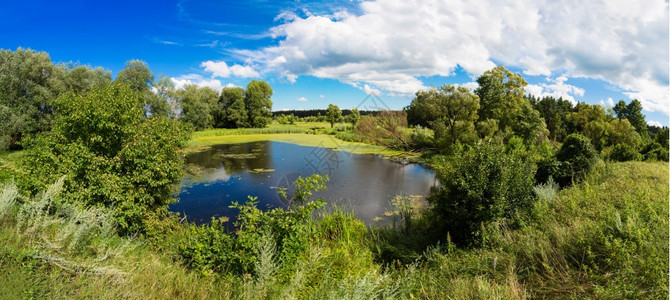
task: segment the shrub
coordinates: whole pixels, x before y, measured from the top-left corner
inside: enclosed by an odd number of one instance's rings
[[[131,90],[128,86],[113,83],[106,86],[95,88],[83,95],[65,94],[54,101],[54,107],[58,112],[55,118],[52,131],[40,135],[28,143],[28,149],[23,162],[27,175],[22,182],[33,193],[43,190],[58,178],[65,176],[62,198],[89,206],[102,206],[111,208],[122,233],[143,231],[145,227],[143,221],[147,214],[174,201],[171,192],[181,176],[182,159],[178,151],[188,139],[190,132],[182,123],[162,117],[145,118],[143,110],[144,95]]]
[[[561,163],[560,168],[556,174],[553,174],[558,183],[562,186],[568,185],[572,182],[581,181],[590,171],[595,165],[598,159],[598,155],[589,140],[581,134],[571,134],[566,139],[556,155],[556,159]]]
[[[503,219],[514,220],[532,206],[532,190],[534,181],[533,176],[535,172],[533,165],[513,154],[506,154],[504,146],[493,145],[484,143],[478,143],[472,148],[460,155],[456,155],[449,165],[438,166],[437,175],[442,185],[439,190],[428,198],[433,207],[439,227],[449,232],[455,243],[467,245],[476,245],[481,234],[482,226]]]
[[[627,144],[616,144],[611,150],[608,157],[610,160],[622,162],[625,161],[637,160],[641,160],[642,156],[635,148]]]
[[[271,233],[276,249],[277,258],[285,269],[292,269],[298,257],[308,248],[309,242],[313,235],[313,231],[310,226],[312,213],[326,204],[322,199],[310,200],[313,192],[323,190],[328,179],[319,175],[313,175],[306,178],[299,177],[295,183],[296,187],[295,195],[290,199],[288,209],[279,208],[263,211],[258,208],[256,198],[250,196],[248,202],[241,204],[234,202],[231,207],[239,209],[235,234],[231,235],[226,232],[220,220],[212,219],[211,223],[200,226],[192,226],[179,244],[179,253],[188,265],[204,274],[212,272],[229,272],[235,274],[251,273],[255,271],[255,266],[259,263],[258,256],[259,241],[263,241],[263,235]],[[285,190],[281,189],[277,192],[283,197],[288,200]]]

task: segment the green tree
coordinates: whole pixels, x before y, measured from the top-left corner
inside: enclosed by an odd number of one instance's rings
[[[91,68],[87,66],[70,63],[55,66],[54,71],[56,89],[62,92],[71,91],[75,93],[82,93],[87,91],[94,87],[105,85],[111,82],[112,75],[111,71],[107,71],[100,67],[95,68]]]
[[[647,125],[644,114],[642,114],[642,107],[641,102],[634,98],[626,107],[626,114],[627,114],[626,118],[639,134],[643,136],[647,134]]]
[[[333,127],[335,122],[339,122],[340,121],[342,117],[342,113],[338,106],[331,104],[330,103],[326,111],[326,118],[327,122],[329,122],[331,126],[332,129]]]
[[[212,111],[216,108],[219,97],[218,92],[208,87],[199,87],[194,84],[186,85],[183,90],[176,91],[178,99],[182,111],[180,119],[183,122],[191,124],[195,130],[203,130],[209,128],[213,125],[213,120]]]
[[[95,87],[85,94],[65,93],[54,100],[54,107],[58,111],[51,131],[42,134],[28,143],[28,149],[23,162],[27,171],[26,178],[22,181],[28,189],[34,192],[40,191],[60,177],[66,175],[64,200],[81,203],[90,206],[105,206],[114,210],[116,219],[122,232],[143,231],[145,219],[150,215],[166,212],[167,204],[174,202],[171,193],[181,177],[181,159],[178,149],[188,140],[189,132],[177,122],[163,117],[145,119],[143,107],[144,93],[133,90],[124,84],[113,83],[102,87]]]
[[[264,81],[252,80],[247,86],[245,93],[245,108],[248,114],[248,120],[253,127],[263,127],[267,126],[268,120],[271,116],[272,104],[271,98],[273,91],[270,85]]]
[[[350,114],[349,114],[345,117],[347,122],[352,124],[354,126],[359,122],[361,117],[360,114],[359,110],[355,108],[352,108]]]
[[[125,63],[124,69],[119,72],[115,81],[127,84],[134,90],[144,92],[150,90],[150,86],[154,79],[154,74],[150,70],[148,66],[145,61],[134,59],[136,60],[130,60]]]
[[[161,74],[158,81],[152,84],[154,90],[151,92],[147,92],[145,112],[145,116],[163,116],[171,118],[175,118],[175,93],[176,91],[174,82],[168,77],[164,76]]]
[[[480,120],[493,119],[499,120],[498,126],[502,129],[509,127],[516,121],[515,118],[517,112],[521,107],[524,102],[528,102],[524,98],[524,88],[527,84],[521,75],[513,73],[501,66],[495,68],[487,71],[477,79],[479,86],[475,91],[480,100],[480,107],[478,113]]]
[[[249,126],[248,115],[245,105],[245,92],[243,88],[239,87],[225,87],[222,91],[219,102],[219,106],[224,110],[221,114],[223,119],[219,123],[221,127],[233,127],[240,128]]]
[[[549,137],[553,140],[562,141],[568,133],[568,127],[566,121],[566,115],[572,111],[572,104],[567,100],[560,98],[557,99],[553,97],[543,97],[540,99],[530,96],[529,100],[533,107],[539,112],[541,117],[545,120],[546,127],[549,132]]]
[[[425,102],[432,103],[433,115],[437,118],[429,122],[430,127],[434,130],[434,134],[437,145],[443,147],[450,147],[459,143],[467,144],[475,141],[477,137],[475,130],[475,122],[478,117],[477,112],[479,108],[479,98],[464,87],[457,87],[450,85],[445,85],[436,89],[431,89],[427,91],[421,91],[417,92],[417,98],[423,98]]]
[[[38,52],[28,49],[19,48],[15,51],[7,50],[0,50],[0,149],[17,149],[21,147],[20,142],[24,136],[31,134],[48,130],[51,124],[52,115],[51,101],[57,97],[59,89],[53,85],[62,86],[62,82],[54,82],[53,74],[55,69],[48,54],[44,52]]]
[[[498,120],[497,124],[499,129],[504,132],[511,132],[518,136],[523,138],[526,144],[531,144],[537,142],[537,137],[545,133],[546,127],[543,120],[538,112],[532,107],[530,102],[524,96],[527,83],[520,74],[515,74],[501,66],[497,67],[487,71],[477,79],[479,86],[474,92],[480,97],[480,107],[478,112],[479,120],[484,121],[491,119]]]

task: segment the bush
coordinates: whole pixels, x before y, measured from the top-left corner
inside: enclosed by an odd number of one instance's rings
[[[625,161],[630,161],[634,160],[637,161],[642,159],[641,153],[640,155],[635,148],[627,144],[616,144],[611,150],[608,157],[610,160],[622,162]]]
[[[145,230],[144,220],[148,214],[175,201],[170,192],[181,177],[182,159],[178,151],[189,138],[190,132],[184,124],[162,117],[145,118],[143,109],[144,97],[142,93],[135,92],[125,85],[114,83],[106,86],[95,88],[83,95],[69,94],[61,95],[53,104],[58,113],[54,120],[53,129],[26,143],[28,149],[23,161],[27,175],[21,182],[33,193],[39,192],[60,177],[65,176],[62,198],[89,206],[103,206],[112,209],[122,234]]]
[[[556,159],[561,163],[560,168],[557,173],[553,174],[557,182],[562,186],[566,186],[573,182],[581,181],[590,171],[595,165],[598,159],[598,156],[589,139],[579,134],[571,134],[566,139],[556,155]]]
[[[455,157],[448,165],[437,166],[437,175],[442,185],[437,192],[428,198],[433,207],[435,214],[439,219],[437,225],[449,233],[455,243],[465,245],[477,245],[482,233],[482,226],[497,221],[505,219],[513,223],[519,215],[523,215],[531,207],[532,201],[534,166],[515,155],[505,153],[504,146],[492,145],[484,143],[478,143],[474,147]]]
[[[234,235],[227,234],[224,227],[219,220],[213,219],[210,224],[199,226],[192,226],[189,231],[179,243],[179,253],[188,265],[204,274],[212,272],[242,274],[254,272],[254,268],[258,261],[257,252],[264,235],[271,235],[276,249],[277,258],[285,269],[292,269],[299,256],[308,248],[310,239],[315,235],[310,227],[312,213],[326,204],[321,198],[310,201],[313,192],[324,190],[328,177],[323,177],[319,175],[313,175],[306,178],[299,177],[295,183],[296,187],[295,195],[290,199],[288,209],[277,208],[267,211],[263,211],[258,208],[256,198],[250,196],[246,204],[233,203],[232,207],[240,210],[235,225],[237,229]],[[277,192],[288,201],[285,190],[281,189]]]

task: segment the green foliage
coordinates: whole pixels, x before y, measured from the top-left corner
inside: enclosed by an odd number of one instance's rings
[[[623,100],[621,100],[617,103],[613,109],[617,116],[618,120],[627,119],[630,123],[640,135],[646,134],[647,130],[647,125],[645,117],[642,113],[642,107],[641,102],[634,98],[627,106]]]
[[[127,61],[124,65],[124,69],[119,72],[117,77],[115,81],[125,84],[129,85],[131,89],[138,92],[142,92],[149,91],[150,85],[154,79],[154,74],[150,70],[148,66],[144,61],[135,59]]]
[[[331,127],[332,129],[333,127],[335,122],[339,122],[342,118],[342,113],[338,106],[330,103],[326,111],[326,121],[330,123]]]
[[[244,93],[244,89],[240,87],[224,87],[221,93],[218,104],[215,116],[214,117],[215,127],[220,128],[237,128],[248,127],[248,114],[245,106]]]
[[[59,91],[55,87],[58,82],[53,75],[55,69],[48,54],[44,52],[38,52],[28,49],[19,48],[15,51],[7,50],[0,50],[0,99],[0,149],[19,149],[22,138],[28,135],[48,130],[51,124],[52,114],[51,101],[57,96]]]
[[[554,177],[561,186],[565,186],[575,182],[581,181],[591,170],[595,165],[598,160],[598,155],[587,137],[577,134],[571,134],[566,139],[556,155],[556,159],[560,163],[560,167],[557,173],[553,173]]]
[[[249,196],[249,200],[244,205],[234,202],[231,207],[239,209],[239,213],[235,225],[237,229],[234,236],[227,234],[219,221],[214,218],[210,224],[199,226],[192,226],[189,231],[179,245],[179,253],[190,266],[204,273],[213,272],[229,272],[235,274],[241,274],[254,272],[254,266],[259,262],[257,250],[264,233],[271,233],[276,247],[277,259],[282,262],[282,268],[293,269],[300,254],[306,250],[313,235],[310,221],[312,212],[324,206],[325,202],[321,199],[311,200],[312,193],[326,189],[327,176],[313,175],[306,178],[299,177],[295,183],[296,188],[295,195],[289,200],[283,188],[277,191],[289,204],[288,209],[277,208],[267,211],[263,211],[258,208],[256,198]]]
[[[142,105],[144,101],[143,94],[118,83],[114,83],[107,86],[95,88],[83,95],[68,93],[61,96],[53,103],[59,113],[55,118],[52,131],[42,134],[28,144],[29,149],[24,158],[24,167],[28,172],[24,184],[34,193],[45,188],[48,184],[65,175],[64,195],[67,200],[91,206],[103,206],[111,208],[122,232],[126,233],[143,230],[143,219],[149,213],[174,201],[170,193],[181,176],[181,158],[177,151],[188,139],[190,132],[177,122],[158,117],[145,119]]]
[[[346,116],[345,117],[345,121],[352,124],[354,126],[357,124],[361,117],[360,114],[359,110],[355,108],[352,108],[350,112],[351,113]]]
[[[168,77],[164,76],[161,74],[158,81],[152,85],[156,92],[146,92],[146,110],[145,115],[147,116],[175,118],[176,104],[176,91],[174,82]]]
[[[251,127],[262,128],[268,125],[268,117],[271,117],[272,103],[271,98],[273,91],[269,84],[267,82],[263,81],[252,80],[247,86],[244,101],[246,110],[248,114],[248,119],[251,123]]]
[[[568,125],[566,122],[566,115],[572,111],[572,104],[567,100],[560,98],[557,99],[553,97],[549,96],[538,99],[534,97],[530,97],[530,101],[532,105],[540,114],[545,121],[546,126],[549,133],[549,138],[556,141],[562,141],[568,134]]]
[[[477,111],[479,108],[479,98],[464,87],[457,87],[450,85],[445,85],[435,89],[431,89],[427,91],[419,91],[407,111],[408,115],[408,119],[418,119],[422,114],[429,119],[419,120],[414,120],[418,123],[422,123],[426,122],[434,132],[435,145],[441,150],[451,150],[457,143],[464,144],[472,144],[477,138],[475,131],[475,122],[478,118]]]
[[[382,111],[376,116],[364,116],[356,125],[354,129],[354,133],[362,137],[367,142],[385,146],[391,148],[400,148],[407,149],[411,148],[407,134],[407,113],[404,111]]]
[[[478,114],[480,120],[493,119],[499,120],[499,127],[503,129],[516,123],[515,117],[522,105],[528,102],[524,97],[524,88],[527,84],[521,75],[512,73],[502,66],[499,66],[485,72],[477,80],[479,87],[475,90],[475,94],[479,96],[480,104]]]
[[[177,96],[182,110],[181,121],[190,124],[196,130],[203,130],[209,128],[213,125],[213,117],[212,112],[216,110],[217,102],[219,98],[218,92],[208,87],[199,87],[194,84],[186,85],[183,90],[177,91]]]
[[[641,160],[643,156],[633,147],[628,144],[618,144],[613,147],[609,153],[608,157],[610,160],[624,162],[622,161]]]
[[[660,143],[653,142],[646,145],[640,152],[644,159],[644,160],[655,161],[668,161],[668,148],[661,145]]]
[[[437,225],[450,234],[455,243],[465,245],[478,245],[482,236],[482,226],[494,222],[505,220],[512,223],[519,214],[523,215],[532,203],[532,194],[534,166],[515,155],[505,153],[504,147],[483,143],[478,143],[472,148],[453,158],[448,165],[437,169],[437,174],[442,185],[439,190],[428,198],[437,217]]]

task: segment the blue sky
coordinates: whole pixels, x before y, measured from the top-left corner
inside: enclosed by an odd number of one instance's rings
[[[474,78],[499,63],[522,75],[528,82],[527,93],[562,96],[575,101],[608,105],[619,100],[641,99],[648,122],[667,125],[670,111],[668,75],[668,4],[664,1],[648,1],[643,4],[613,1],[585,3],[576,0],[519,2],[515,1],[364,1],[183,1],[65,1],[3,1],[0,11],[0,48],[11,49],[22,47],[49,52],[54,62],[73,62],[110,69],[115,75],[127,60],[138,59],[146,61],[154,73],[169,76],[178,84],[193,83],[219,88],[228,85],[243,86],[253,78],[269,81],[275,92],[273,98],[274,110],[324,108],[331,102],[343,108],[355,107],[370,94],[378,95],[388,107],[395,109],[408,105],[415,91],[448,83],[475,87]]]

